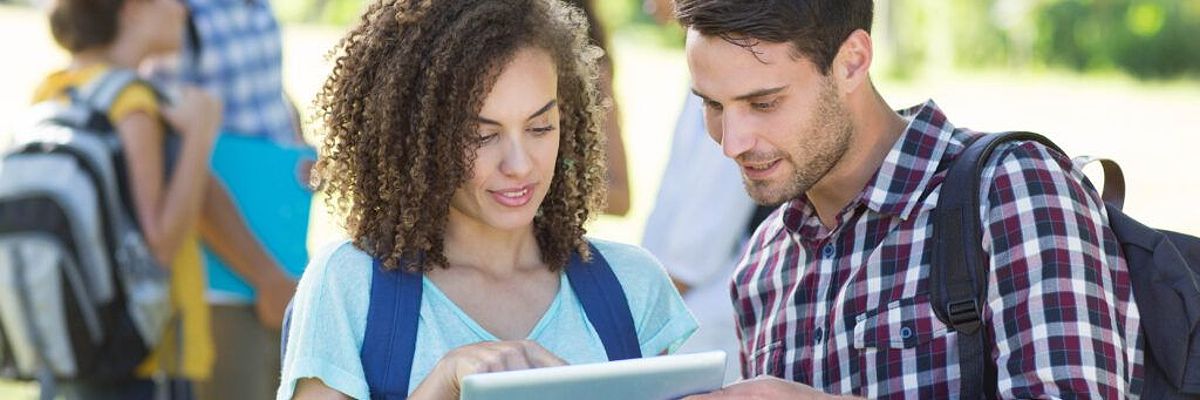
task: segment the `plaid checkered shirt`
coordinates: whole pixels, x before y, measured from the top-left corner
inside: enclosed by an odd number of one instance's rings
[[[290,108],[285,97],[282,76],[282,41],[280,27],[267,0],[185,0],[195,28],[196,38],[200,43],[198,53],[190,40],[180,65],[187,67],[175,72],[177,76],[167,77],[203,87],[218,97],[223,103],[222,131],[240,135],[267,138],[278,144],[291,145],[298,142]]]
[[[958,398],[959,382],[956,334],[939,321],[929,303],[928,275],[932,247],[933,212],[947,168],[977,132],[955,128],[932,101],[900,112],[910,123],[861,194],[837,215],[834,229],[825,228],[804,195],[785,203],[757,229],[734,275],[732,294],[737,311],[745,376],[771,375],[813,386],[828,393],[892,399]],[[1139,320],[1126,267],[1097,192],[1068,158],[1036,143],[1024,142],[1001,145],[988,163],[980,189],[983,248],[990,262],[989,291],[983,315],[987,336],[995,339],[991,355],[997,366],[1000,398],[1136,398],[1140,392],[1142,355],[1139,339]]]

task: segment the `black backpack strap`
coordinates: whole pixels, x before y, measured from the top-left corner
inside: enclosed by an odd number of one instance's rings
[[[994,398],[997,393],[996,385],[997,371],[990,354],[993,344],[987,333],[982,311],[986,301],[989,272],[989,262],[980,245],[982,241],[982,228],[979,216],[981,180],[982,174],[993,151],[1003,143],[1011,141],[1036,141],[1061,152],[1050,140],[1038,134],[1027,132],[1007,132],[982,136],[967,145],[950,167],[940,190],[937,206],[934,211],[933,250],[929,282],[931,304],[938,318],[957,333],[960,374],[960,397],[964,399]]]
[[[108,112],[111,108],[120,94],[130,85],[142,81],[133,70],[114,68],[103,72],[101,76],[78,88],[69,91],[71,102],[82,106],[88,110],[87,120],[73,126],[88,129],[94,132],[109,132],[115,130],[114,121],[108,120]]]
[[[100,135],[112,157],[120,204],[126,210],[138,231],[140,231],[140,222],[136,210],[129,173],[126,167],[126,159],[122,143],[116,132],[116,121],[109,121],[109,112],[121,94],[131,85],[142,84],[149,88],[162,105],[166,103],[166,98],[156,86],[140,77],[133,70],[121,68],[111,68],[87,84],[69,91],[71,102],[86,110],[85,121],[70,122],[66,125],[88,130]],[[164,139],[164,179],[168,179],[173,174],[178,142],[172,142],[169,137],[173,131],[170,125],[163,121],[162,126],[168,137]]]
[[[585,313],[600,337],[610,361],[638,358],[642,357],[640,346],[631,312],[623,289],[618,279],[607,262],[595,246],[589,243],[591,258],[589,262],[583,262],[578,254],[573,254],[566,272],[571,287],[584,309]]]

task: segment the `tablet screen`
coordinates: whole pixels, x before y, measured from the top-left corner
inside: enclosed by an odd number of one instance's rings
[[[723,384],[726,354],[722,351],[664,356],[599,363],[472,375],[466,377],[462,384],[462,400],[556,399],[585,400],[595,399],[646,400],[672,399],[719,389]]]

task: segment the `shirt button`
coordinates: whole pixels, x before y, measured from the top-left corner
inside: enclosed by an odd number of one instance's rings
[[[912,329],[909,326],[905,326],[901,328],[900,333],[901,338],[905,340],[910,339],[913,335]]]
[[[836,252],[835,246],[831,243],[824,246],[822,250],[822,256],[827,259],[833,258]]]
[[[823,340],[823,332],[824,334],[823,328],[819,327],[813,332],[813,338],[814,344],[820,345]]]

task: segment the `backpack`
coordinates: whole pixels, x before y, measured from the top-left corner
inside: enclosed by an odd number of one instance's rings
[[[138,226],[127,192],[122,147],[106,112],[124,88],[140,81],[132,71],[113,69],[84,86],[68,91],[69,102],[48,101],[33,106],[33,123],[15,132],[13,145],[0,160],[0,376],[11,379],[37,380],[52,393],[54,380],[106,380],[127,378],[158,343],[171,316],[168,274],[152,256]]]
[[[1141,316],[1141,337],[1145,344],[1142,393],[1143,399],[1200,399],[1200,270],[1200,238],[1148,227],[1123,214],[1124,178],[1116,162],[1081,157],[1074,160],[1079,165],[1100,160],[1105,173],[1103,198],[1110,227],[1117,239],[1127,264],[1135,300]],[[1009,141],[1034,141],[1062,154],[1061,149],[1044,136],[1027,132],[1008,132],[982,136],[970,143],[950,168],[943,184],[934,214],[934,245],[930,275],[931,303],[939,319],[957,332],[961,375],[960,397],[964,399],[994,398],[997,394],[996,367],[989,357],[993,342],[986,337],[980,313],[987,291],[988,261],[980,246],[982,235],[979,192],[982,171],[996,146]]]
[[[384,270],[378,259],[374,261],[366,326],[360,356],[371,399],[407,399],[418,328],[418,318],[422,294],[422,275],[402,269]],[[642,357],[634,322],[623,288],[611,268],[595,246],[590,243],[591,260],[585,262],[577,254],[573,254],[565,271],[570,285],[601,340],[610,362]],[[280,355],[286,355],[292,308],[290,303],[285,313]]]

